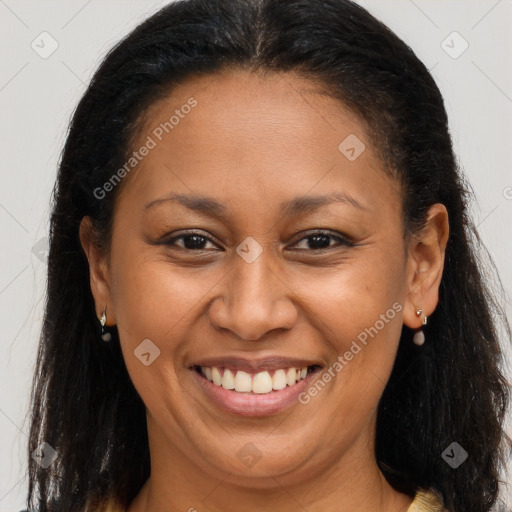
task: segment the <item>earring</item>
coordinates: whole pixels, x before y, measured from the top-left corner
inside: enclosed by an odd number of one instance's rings
[[[424,344],[425,340],[425,336],[423,331],[420,327],[415,333],[413,337],[413,342],[418,346],[420,346]],[[417,317],[421,317],[423,313],[423,310],[419,307],[416,311],[416,315]],[[427,323],[427,316],[425,315],[423,320],[422,325],[426,325]]]
[[[105,307],[100,320],[101,328],[101,337],[103,341],[107,342],[111,341],[111,334],[110,332],[106,332],[105,327],[107,317],[106,316],[106,307]]]

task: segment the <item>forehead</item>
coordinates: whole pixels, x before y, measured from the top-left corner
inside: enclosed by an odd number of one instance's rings
[[[384,172],[360,120],[338,100],[324,93],[318,85],[289,73],[257,74],[242,70],[228,70],[218,74],[202,76],[187,80],[174,88],[168,96],[152,105],[146,112],[134,149],[151,146],[127,181],[128,193],[144,200],[154,199],[166,192],[185,193],[229,199],[231,204],[256,202],[258,197],[281,204],[283,199],[315,193],[350,192],[351,197],[360,197],[360,202],[370,205],[380,202],[386,187],[397,188]]]
[[[329,151],[338,151],[339,138],[353,133],[362,139],[367,137],[358,117],[318,85],[290,73],[258,73],[237,69],[229,69],[214,75],[200,76],[186,81],[174,88],[170,94],[150,107],[145,114],[142,135],[153,133],[159,139],[159,128],[164,129],[163,137],[171,133],[175,142],[192,146],[198,144],[212,144],[225,150],[229,148],[247,153],[249,149],[285,152],[291,148],[296,152],[301,145],[308,149],[315,147]],[[162,125],[169,121],[174,125],[166,130]],[[187,106],[192,101],[196,104],[191,110]],[[192,139],[189,132],[195,132]],[[306,151],[300,154],[306,156]]]

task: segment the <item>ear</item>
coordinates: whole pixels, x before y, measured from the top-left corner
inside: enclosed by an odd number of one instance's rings
[[[439,289],[444,267],[445,251],[449,234],[449,223],[447,210],[443,204],[435,203],[428,211],[426,224],[420,233],[413,235],[408,244],[407,277],[408,291],[408,297],[405,305],[403,318],[404,324],[413,329],[420,327],[425,316],[431,315],[437,306],[439,297]],[[424,312],[418,317],[416,312],[419,308]]]
[[[90,283],[91,290],[94,298],[97,318],[100,318],[105,308],[107,320],[105,325],[112,326],[116,324],[110,286],[110,280],[107,254],[99,245],[94,235],[94,231],[91,219],[87,216],[82,218],[79,231],[80,239],[82,247],[87,257],[89,265]]]

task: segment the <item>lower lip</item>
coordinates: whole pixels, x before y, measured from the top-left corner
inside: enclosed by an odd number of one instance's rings
[[[191,369],[194,378],[212,401],[221,408],[231,413],[246,416],[263,416],[275,414],[283,411],[292,405],[298,403],[298,396],[307,389],[312,379],[319,373],[319,369],[307,374],[306,378],[297,382],[292,386],[286,386],[284,389],[264,394],[246,393],[241,393],[218,386],[201,375],[196,370]]]

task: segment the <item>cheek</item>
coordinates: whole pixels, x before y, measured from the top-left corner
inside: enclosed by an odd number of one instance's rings
[[[396,310],[401,308],[393,305],[398,302],[401,306],[404,298],[405,278],[403,262],[395,253],[387,256],[380,250],[371,248],[361,255],[336,268],[322,271],[306,271],[296,275],[293,286],[297,291],[297,295],[306,301],[316,317],[321,320],[322,329],[331,333],[338,342],[334,344],[342,350],[348,338],[356,338],[358,334],[373,325],[391,309],[385,320],[399,320],[393,323],[401,324],[401,317]],[[392,322],[385,322],[387,327]],[[382,327],[380,321],[377,327]]]
[[[125,331],[130,344],[136,342],[140,337],[153,339],[163,346],[177,336],[177,332],[188,320],[187,314],[192,312],[194,306],[198,304],[204,292],[205,281],[204,276],[198,282],[186,274],[177,270],[158,261],[143,261],[139,258],[119,267],[116,276],[116,283],[114,297],[116,315],[120,328]]]
[[[402,313],[405,294],[405,276],[404,261],[396,251],[368,248],[366,252],[345,265],[322,274],[304,273],[297,280],[296,286],[300,287],[299,296],[308,298],[310,309],[310,320],[323,334],[332,355],[332,365],[337,360],[340,364],[332,369],[334,386],[340,389],[338,405],[366,409],[375,405],[381,394],[392,370],[402,329]],[[367,401],[359,400],[366,395]]]
[[[186,274],[175,269],[161,260],[147,258],[142,247],[136,246],[133,251],[126,247],[124,251],[112,252],[112,268],[116,269],[113,275],[113,298],[122,352],[128,372],[135,387],[150,411],[158,416],[168,406],[172,411],[180,400],[186,400],[187,396],[181,396],[182,390],[173,362],[180,362],[180,353],[186,343],[191,325],[194,321],[194,309],[204,292],[204,280],[200,281],[198,286],[194,286],[192,281]],[[169,404],[165,398],[164,388],[174,390],[176,401]],[[154,390],[163,390],[160,394]]]

